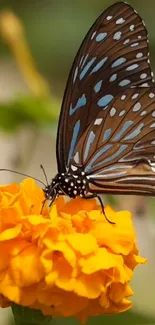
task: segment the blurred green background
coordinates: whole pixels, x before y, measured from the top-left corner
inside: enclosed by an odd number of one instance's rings
[[[65,0],[0,0],[0,149],[1,155],[0,168],[9,168],[30,174],[43,180],[40,164],[44,164],[49,181],[56,172],[55,150],[55,140],[57,123],[64,89],[70,67],[79,45],[93,22],[104,9],[117,1],[103,0],[81,0],[77,1]],[[105,322],[109,324],[155,324],[155,279],[154,275],[155,265],[155,255],[154,251],[155,243],[154,200],[135,197],[116,198],[110,197],[103,199],[112,202],[119,209],[128,209],[133,212],[138,241],[141,255],[148,257],[148,264],[138,269],[133,280],[133,288],[135,292],[133,303],[134,307],[131,312],[116,316],[108,316],[96,319],[90,320],[89,324]],[[152,70],[155,70],[155,0],[134,0],[129,2],[143,18],[149,31],[150,51]],[[0,310],[0,324],[12,324],[12,320],[8,309]],[[1,173],[1,183],[7,183],[13,180],[20,181],[21,177],[8,173]],[[71,320],[66,320],[67,325],[75,322]],[[56,325],[60,324],[62,320],[56,320]]]

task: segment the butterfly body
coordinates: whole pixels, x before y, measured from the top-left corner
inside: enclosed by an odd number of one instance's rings
[[[67,195],[71,198],[76,198],[79,194],[82,198],[86,196],[88,192],[88,180],[84,172],[79,169],[76,174],[72,173],[68,171],[65,173],[58,173],[53,179],[50,185],[47,186],[44,191],[47,199],[52,200],[53,200],[53,197],[57,197],[59,195]]]

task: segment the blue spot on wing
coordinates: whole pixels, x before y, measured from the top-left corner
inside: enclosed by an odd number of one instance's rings
[[[109,137],[111,134],[111,129],[106,129],[105,133],[104,134],[103,141],[106,141]]]
[[[87,172],[91,171],[92,167],[93,166],[95,161],[104,153],[110,150],[113,145],[112,144],[108,144],[106,145],[98,152],[97,152],[88,165],[87,167],[86,165],[85,172]],[[102,164],[103,164],[103,160],[102,162],[97,165]]]
[[[102,86],[103,80],[101,80],[94,86],[94,90],[97,94],[99,92]]]
[[[95,138],[95,135],[93,131],[91,131],[88,138],[85,151],[84,154],[84,162],[86,160],[90,149],[90,147],[93,142]]]
[[[134,64],[132,65],[127,67],[126,70],[127,71],[131,71],[137,68],[138,68],[139,65],[138,64]]]
[[[75,113],[75,111],[81,107],[85,106],[87,101],[86,98],[85,94],[84,94],[80,97],[82,98],[79,98],[75,107],[74,106],[73,108],[71,103],[70,108],[69,114],[70,116]]]
[[[119,40],[121,38],[122,32],[119,31],[115,33],[113,39],[115,40]]]
[[[133,121],[129,120],[130,121],[126,121],[120,130],[118,130],[118,132],[112,140],[112,141],[116,142],[120,140],[124,132],[125,133],[129,127],[133,124]]]
[[[103,33],[99,33],[96,37],[96,41],[99,42],[104,40],[107,35],[107,33],[105,32]]]
[[[113,62],[111,66],[112,68],[117,67],[126,62],[126,58],[122,57]]]
[[[85,76],[89,69],[92,65],[96,59],[96,57],[95,57],[91,59],[86,65],[83,69],[81,73],[80,74],[80,80],[82,80],[84,76]]]
[[[105,159],[103,159],[103,163],[107,163],[116,158],[129,146],[127,145],[121,145],[119,149],[112,155],[108,157]],[[99,164],[96,164],[98,165],[95,165],[96,168]]]
[[[117,74],[113,74],[110,78],[109,81],[112,82],[116,80],[117,78]]]
[[[78,120],[75,124],[74,128],[73,129],[73,133],[71,143],[71,145],[68,158],[68,164],[70,160],[73,156],[74,150],[76,145],[77,139],[80,129],[80,120]]]
[[[122,80],[119,84],[119,86],[123,87],[131,83],[131,81],[127,79]]]
[[[110,94],[104,96],[98,100],[97,105],[100,107],[106,107],[104,106],[108,105],[113,99],[115,97]]]
[[[107,57],[104,58],[99,62],[97,64],[93,69],[90,74],[91,74],[98,71],[104,64],[107,60],[109,58]]]
[[[141,130],[144,125],[144,123],[140,123],[140,125],[132,132],[127,136],[123,139],[126,140],[131,140],[138,136],[141,131]]]

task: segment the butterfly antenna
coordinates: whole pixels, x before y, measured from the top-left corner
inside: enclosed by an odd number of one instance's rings
[[[44,168],[42,164],[41,163],[40,167],[42,170],[47,184],[48,187],[49,185],[46,173]]]
[[[4,171],[11,172],[15,174],[21,175],[22,176],[29,177],[35,180],[41,184],[42,184],[45,188],[46,184],[37,178],[31,176],[27,174],[19,172],[9,169],[0,169],[0,171]]]

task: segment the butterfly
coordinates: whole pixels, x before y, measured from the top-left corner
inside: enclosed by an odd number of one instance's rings
[[[97,197],[103,207],[99,194],[120,194],[155,195],[155,87],[149,59],[147,30],[141,18],[131,6],[123,2],[118,2],[111,6],[102,13],[90,29],[81,45],[73,63],[69,76],[63,100],[58,127],[56,149],[58,172],[49,185],[44,190],[46,198],[53,202],[58,195],[67,195],[71,198],[81,197],[86,199]]]

